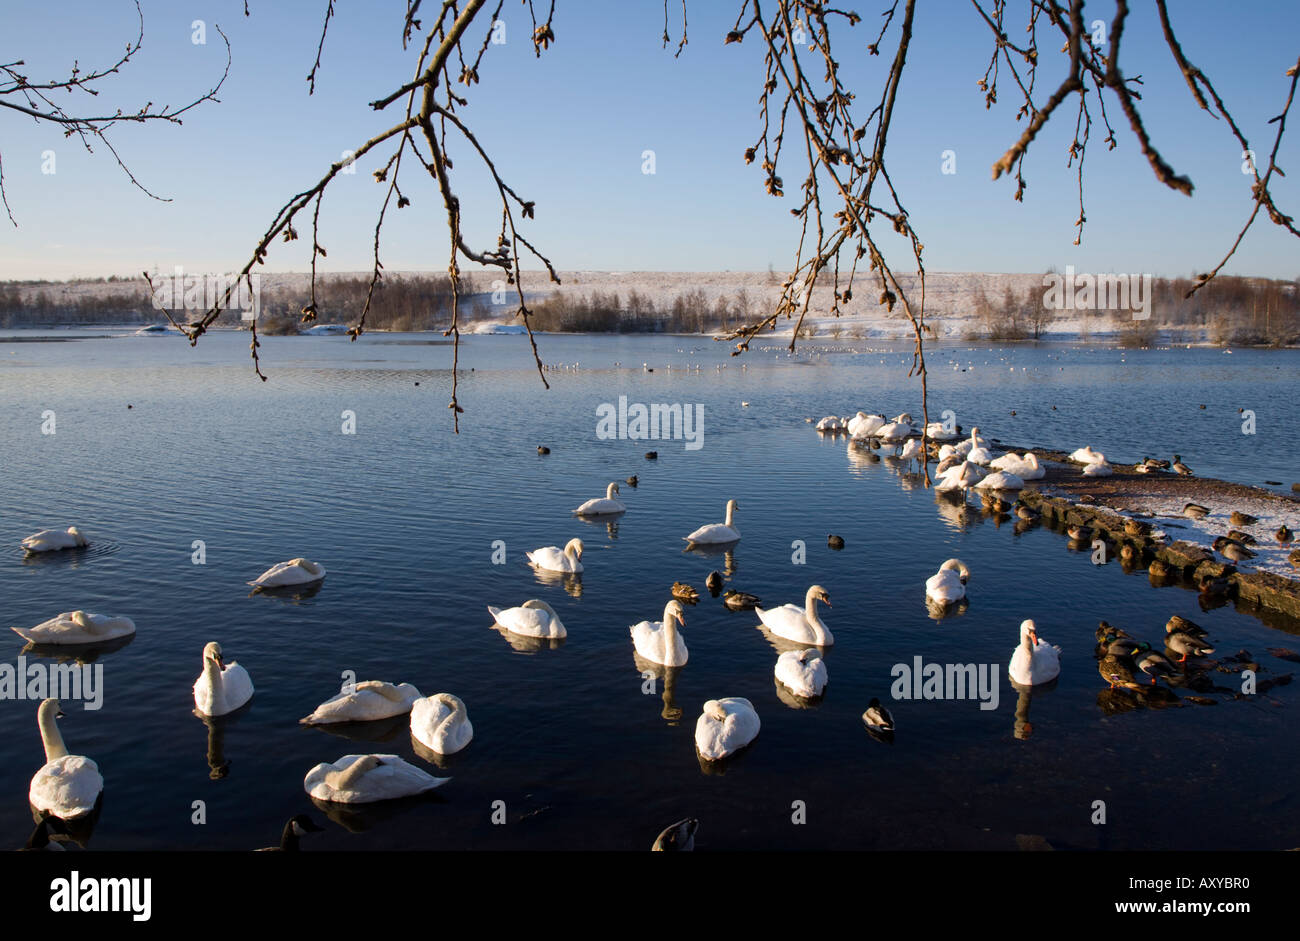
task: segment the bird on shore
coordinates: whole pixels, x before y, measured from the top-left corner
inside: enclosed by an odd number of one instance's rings
[[[1221,536],[1213,540],[1212,547],[1222,555],[1234,561],[1245,561],[1255,558],[1256,553],[1240,543],[1227,537]]]
[[[1015,506],[1015,514],[1022,520],[1030,522],[1041,519],[1041,512],[1025,504],[1018,502]]]
[[[1209,508],[1193,502],[1188,502],[1184,507],[1183,512],[1186,517],[1199,520],[1205,518],[1210,512]]]
[[[1249,526],[1258,523],[1258,517],[1238,511],[1233,511],[1230,516],[1230,522],[1234,527]]]
[[[1276,532],[1275,537],[1278,543],[1284,545],[1291,543],[1294,539],[1292,530],[1288,528],[1286,524],[1282,524]]]
[[[1154,685],[1159,677],[1168,677],[1176,675],[1177,671],[1174,663],[1161,653],[1153,649],[1149,645],[1144,643],[1133,658],[1135,665],[1145,674],[1151,677],[1151,684]]]
[[[1227,533],[1227,538],[1247,546],[1256,545],[1257,541],[1254,536],[1237,529],[1232,529]]]
[[[1166,634],[1180,632],[1196,638],[1204,638],[1208,636],[1208,631],[1194,622],[1176,614],[1170,617],[1166,624]]]
[[[1173,458],[1172,470],[1176,473],[1183,476],[1192,476],[1193,473],[1189,467],[1181,461],[1181,455],[1175,454]]]
[[[1067,528],[1067,533],[1071,539],[1084,542],[1091,540],[1094,532],[1091,527],[1080,525],[1072,525]]]
[[[1198,638],[1180,631],[1175,631],[1166,634],[1166,646],[1172,651],[1181,655],[1177,662],[1181,664],[1185,663],[1189,656],[1201,657],[1214,652],[1215,648],[1207,644],[1202,638]]]

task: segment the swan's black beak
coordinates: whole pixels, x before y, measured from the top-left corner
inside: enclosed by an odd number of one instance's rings
[[[64,718],[65,714],[60,708],[55,715],[56,718]]]

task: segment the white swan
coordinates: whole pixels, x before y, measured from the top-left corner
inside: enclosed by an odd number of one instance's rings
[[[326,574],[324,566],[303,558],[297,558],[292,560],[276,564],[253,580],[246,583],[252,586],[266,588],[302,585],[322,580]]]
[[[990,465],[995,458],[994,452],[990,449],[986,447],[972,447],[967,453],[966,460],[970,462],[984,467]]]
[[[1060,671],[1059,657],[1061,648],[1039,640],[1034,621],[1026,619],[1020,626],[1020,645],[1015,649],[1009,665],[1009,676],[1013,682],[1022,686],[1031,686],[1046,683],[1057,677]]]
[[[1017,475],[999,470],[987,475],[975,484],[976,489],[987,490],[1021,490],[1025,485],[1025,481]]]
[[[1037,457],[1032,451],[1025,451],[1022,457],[1012,453],[1007,453],[992,461],[989,466],[993,469],[1016,475],[1024,480],[1039,479],[1045,477],[1046,469],[1041,466]]]
[[[816,609],[816,602],[821,601],[830,607],[829,596],[821,585],[812,585],[807,592],[803,609],[790,603],[773,609],[754,608],[757,614],[764,625],[775,634],[792,641],[823,647],[832,645],[834,641],[831,632],[821,620]]]
[[[533,565],[549,571],[572,574],[584,572],[581,557],[584,548],[581,539],[575,538],[569,541],[562,550],[554,546],[545,547],[526,552],[526,556]]]
[[[893,443],[900,443],[915,432],[910,422],[894,420],[881,426],[875,433],[875,437],[880,438],[882,442]]]
[[[34,553],[72,548],[85,547],[88,543],[85,537],[76,526],[71,526],[66,530],[49,529],[38,532],[22,540],[21,545],[27,552]]]
[[[92,811],[103,788],[103,780],[96,763],[87,757],[69,754],[56,723],[56,718],[62,716],[57,699],[45,699],[38,708],[38,724],[45,752],[46,762],[31,779],[29,790],[29,802],[38,813],[47,813],[64,820],[74,819]]]
[[[222,656],[222,649],[217,642],[209,642],[203,650],[203,671],[193,685],[194,700],[198,713],[207,716],[220,716],[237,710],[250,700],[255,690],[248,672],[236,662],[224,663]]]
[[[716,523],[703,525],[684,538],[688,543],[701,544],[718,544],[738,541],[741,537],[737,529],[734,525],[734,511],[739,507],[735,499],[729,499],[726,505],[725,522],[720,524]]]
[[[887,422],[883,415],[868,415],[859,411],[853,420],[849,421],[848,430],[851,436],[855,438],[863,438],[872,436]]]
[[[946,442],[955,440],[961,436],[959,432],[955,430],[948,430],[943,422],[930,422],[925,429],[925,436],[930,440],[938,442]]]
[[[955,452],[963,457],[969,454],[973,449],[980,448],[988,449],[990,445],[989,441],[979,434],[979,427],[973,427],[970,436],[953,447]]]
[[[1069,461],[1086,465],[1096,463],[1101,463],[1106,461],[1104,454],[1093,450],[1090,446],[1077,449],[1069,455]]]
[[[943,563],[938,572],[926,581],[926,599],[942,604],[950,604],[966,597],[966,584],[970,576],[970,571],[960,559],[952,558]]]
[[[418,741],[440,755],[452,754],[465,748],[473,738],[473,729],[464,703],[457,696],[447,693],[441,693],[416,700],[411,709],[410,727],[412,736]]]
[[[96,643],[111,640],[133,634],[136,629],[132,620],[128,618],[94,614],[79,610],[60,614],[29,629],[13,627],[14,631],[26,640],[34,644],[66,645]]]
[[[353,754],[344,756],[332,763],[321,763],[309,771],[304,780],[304,789],[312,797],[320,801],[343,803],[368,803],[411,796],[432,790],[447,782],[451,778],[436,778],[396,756],[389,754],[361,755]]]
[[[553,639],[563,638],[567,636],[567,631],[558,616],[547,602],[531,598],[521,606],[505,609],[488,606],[488,609],[496,623],[508,631],[522,636]]]
[[[649,661],[666,666],[677,667],[685,665],[688,658],[688,651],[685,643],[677,628],[684,625],[684,608],[680,602],[672,600],[665,606],[661,622],[642,621],[632,626],[630,632],[637,654]]]
[[[617,483],[612,482],[607,486],[606,498],[595,498],[588,500],[572,511],[575,515],[584,516],[605,515],[626,512],[626,506],[621,501],[614,499],[614,495],[620,491]]]
[[[752,742],[760,730],[760,720],[750,701],[739,696],[707,701],[696,724],[695,739],[696,747],[700,755],[709,760],[717,760],[732,754]]]
[[[964,492],[976,486],[985,476],[985,472],[979,466],[968,461],[963,461],[959,464],[953,465],[936,480],[934,486],[937,491],[950,491],[959,490]]]
[[[827,671],[823,660],[817,654],[817,650],[812,648],[801,650],[784,651],[778,658],[774,670],[776,680],[800,698],[810,699],[821,696],[827,683]]]
[[[410,712],[414,702],[422,697],[420,691],[410,683],[396,685],[382,681],[366,681],[354,684],[322,703],[309,715],[300,719],[300,724],[317,725],[359,721],[371,721],[389,718]]]
[[[904,462],[915,461],[919,461],[924,457],[925,453],[924,448],[919,438],[911,438],[906,441],[899,455],[899,459]]]
[[[1102,477],[1111,476],[1113,472],[1112,466],[1104,460],[1091,463],[1085,466],[1082,471],[1083,475],[1089,477]]]
[[[844,430],[844,423],[839,417],[833,416],[827,416],[820,420],[815,426],[817,431],[822,432],[838,432]]]

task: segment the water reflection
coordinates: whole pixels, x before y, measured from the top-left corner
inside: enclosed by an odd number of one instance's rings
[[[642,681],[642,692],[648,694],[653,691],[653,680],[662,680],[662,692],[661,697],[663,705],[660,714],[670,725],[677,725],[683,714],[683,710],[677,705],[675,695],[678,678],[684,667],[668,667],[651,661],[634,652],[634,661]]]
[[[266,586],[256,586],[248,593],[248,597],[259,595],[289,603],[295,604],[315,597],[322,589],[326,579],[322,578],[314,582],[302,585]]]
[[[409,813],[422,806],[433,804],[447,804],[448,800],[432,790],[423,794],[362,804],[351,804],[326,801],[313,796],[310,800],[329,820],[351,833],[362,833]]]
[[[542,568],[530,563],[536,582],[541,585],[548,587],[562,587],[565,592],[575,598],[581,597],[583,592],[582,583],[582,573],[562,573]]]
[[[135,632],[128,635],[110,640],[95,643],[70,645],[44,644],[29,641],[20,651],[22,655],[31,654],[38,657],[51,659],[59,663],[67,663],[88,664],[93,663],[102,656],[123,649],[135,640]]]
[[[48,832],[51,841],[73,843],[83,849],[87,847],[102,813],[104,794],[101,790],[91,811],[74,818],[57,818],[57,824],[50,826]],[[29,802],[28,806],[32,817],[33,823],[39,825],[46,816],[51,816],[47,812],[39,810]]]
[[[410,727],[410,713],[402,713],[397,715],[375,720],[331,723],[313,723],[310,727],[333,736],[354,742],[375,744],[392,742],[404,738]]]
[[[511,646],[516,652],[528,654],[536,653],[543,650],[559,650],[566,642],[568,637],[558,638],[540,638],[516,634],[497,624],[493,624],[492,626]]]

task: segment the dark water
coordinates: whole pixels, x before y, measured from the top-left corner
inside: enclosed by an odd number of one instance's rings
[[[1195,593],[1091,561],[1046,528],[1019,533],[971,511],[960,518],[891,464],[855,461],[842,441],[820,440],[803,418],[858,410],[920,413],[908,351],[728,355],[725,344],[682,338],[541,338],[544,359],[580,368],[550,372],[543,391],[522,337],[471,337],[462,350],[462,435],[450,433],[449,347],[418,337],[264,339],[265,385],[252,377],[245,334],[206,336],[194,350],[179,338],[136,337],[17,345],[0,340],[0,595],[5,623],[29,626],[74,607],[134,618],[134,641],[100,656],[106,693],[99,712],[67,702],[61,728],[71,751],[95,758],[107,783],[92,848],[249,848],[274,842],[287,816],[314,808],[301,783],[311,766],[353,752],[390,751],[451,780],[430,800],[372,806],[311,838],[310,848],[647,848],[658,829],[687,814],[702,819],[699,848],[1010,848],[1017,834],[1041,834],[1057,845],[1117,848],[1276,848],[1300,845],[1296,684],[1250,700],[1105,715],[1091,646],[1101,617],[1155,642],[1172,612],[1206,625],[1224,654],[1247,648],[1271,676],[1294,668],[1264,648],[1300,645],[1300,628],[1225,607],[1203,613]],[[1099,448],[1116,460],[1179,452],[1200,474],[1254,483],[1295,480],[1300,382],[1294,353],[1051,348],[933,350],[930,417],[947,407],[991,436],[1026,445]],[[475,740],[440,771],[415,754],[404,722],[362,730],[360,742],[296,722],[338,689],[344,671],[461,696],[474,722]],[[773,649],[751,613],[731,613],[703,592],[705,575],[730,563],[730,584],[774,604],[801,602],[809,583],[825,585],[832,599],[828,694],[814,709],[792,709],[776,693]],[[892,747],[870,739],[859,718],[871,696],[888,697],[893,664],[924,662],[997,664],[998,709],[983,711],[975,701],[890,702],[900,729]],[[671,697],[683,717],[665,720],[662,683],[646,695],[627,626],[659,617],[674,579],[693,583],[705,597],[686,613],[690,662],[674,676]],[[31,828],[27,783],[43,761],[32,701],[0,701],[0,837],[17,847]],[[596,439],[596,407],[623,395],[633,402],[704,404],[704,445]],[[763,720],[756,744],[719,774],[704,774],[693,750],[693,726],[707,698],[747,696]],[[211,730],[190,711],[204,643],[214,640],[248,669],[258,690],[249,708]],[[1017,698],[1004,673],[1024,617],[1064,650],[1059,685],[1022,702],[1033,731],[1017,739]],[[551,602],[570,631],[559,649],[520,653],[493,627],[485,605],[513,606],[533,596]],[[324,563],[330,575],[311,598],[249,597],[244,583],[274,562],[302,555]],[[522,553],[580,536],[587,545],[580,596],[538,581]],[[966,613],[937,623],[923,604],[923,581],[953,555],[973,569]],[[682,535],[721,516],[727,498],[738,499],[741,540],[730,559],[683,553]],[[17,542],[39,528],[80,524],[94,544],[83,552],[25,562]],[[636,472],[617,531],[572,519],[569,510]],[[231,763],[224,779],[209,776],[210,743]],[[1256,411],[1258,435],[1242,435],[1239,407]],[[12,634],[0,662],[15,663],[23,641]],[[206,542],[206,565],[191,564],[192,541]],[[341,434],[343,410],[356,412],[356,434]],[[793,541],[806,540],[806,564],[792,564]],[[57,433],[41,434],[43,411],[55,411]],[[505,541],[507,563],[491,564],[494,540]],[[1097,800],[1106,801],[1107,825],[1090,823]],[[504,801],[507,824],[492,823],[493,802]],[[825,547],[830,531],[846,538],[842,553]],[[806,824],[792,823],[794,801],[804,801]],[[208,823],[190,822],[201,799]]]

